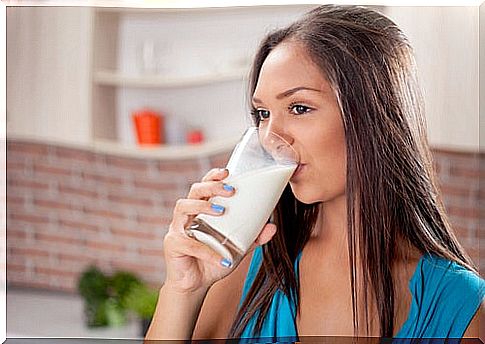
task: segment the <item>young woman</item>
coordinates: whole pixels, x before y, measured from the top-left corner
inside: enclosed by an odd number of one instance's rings
[[[273,214],[274,222],[265,226],[250,252],[237,267],[228,267],[218,254],[184,234],[184,228],[198,212],[224,217],[223,211],[207,200],[213,196],[231,197],[237,190],[223,183],[228,174],[226,170],[211,170],[200,183],[193,184],[187,198],[177,202],[168,234],[165,238],[166,280],[161,290],[157,309],[146,339],[160,339],[278,337],[315,335],[326,336],[439,337],[478,337],[478,310],[485,293],[485,281],[479,277],[475,266],[456,238],[446,216],[435,181],[430,153],[425,134],[423,106],[417,82],[413,52],[405,36],[393,22],[379,13],[362,7],[325,5],[314,9],[294,24],[270,34],[263,41],[255,57],[250,80],[250,91],[254,121],[261,131],[273,131],[286,139],[301,156],[301,165],[292,177]]]

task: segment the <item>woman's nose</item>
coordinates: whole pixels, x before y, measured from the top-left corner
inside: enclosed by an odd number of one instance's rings
[[[293,145],[294,140],[293,137],[285,132],[275,132],[276,136],[277,135],[289,144],[289,145]]]
[[[275,136],[280,138],[287,142],[289,145],[293,145],[294,141],[294,139],[292,135],[286,130],[285,130],[284,126],[279,124],[275,126],[274,122],[262,127],[260,127],[260,136],[261,134],[264,142],[268,141],[273,141],[275,140]]]
[[[273,120],[274,119],[270,120],[268,126],[265,128],[267,133],[267,136],[270,132],[280,137],[284,140],[291,145],[293,144],[294,140],[294,139],[285,126],[281,121]]]

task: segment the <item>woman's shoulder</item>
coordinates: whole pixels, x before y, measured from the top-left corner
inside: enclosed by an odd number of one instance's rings
[[[426,253],[422,256],[410,281],[409,286],[413,299],[408,319],[397,337],[406,338],[461,338],[477,311],[485,296],[485,282],[479,275],[467,268],[455,262],[432,253]]]
[[[433,253],[425,253],[417,267],[417,270],[413,278],[419,278],[423,284],[433,287],[431,288],[427,287],[428,291],[435,289],[435,292],[446,292],[443,296],[450,294],[457,295],[457,294],[469,296],[477,295],[479,297],[483,298],[485,291],[485,280],[476,273],[456,262],[439,256]]]

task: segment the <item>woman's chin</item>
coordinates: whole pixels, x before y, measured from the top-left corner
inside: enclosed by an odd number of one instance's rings
[[[312,193],[311,190],[305,190],[299,185],[290,181],[290,186],[294,195],[296,199],[302,203],[307,204],[312,204],[318,202],[320,202],[320,200],[315,193]]]

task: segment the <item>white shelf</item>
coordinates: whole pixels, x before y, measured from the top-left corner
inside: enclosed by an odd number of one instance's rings
[[[174,146],[163,145],[151,147],[130,146],[121,144],[115,141],[103,140],[96,140],[93,144],[93,151],[102,153],[137,158],[147,158],[165,160],[179,160],[199,158],[213,155],[221,153],[229,152],[234,148],[237,143],[238,139],[230,138],[232,139],[227,139],[191,145],[172,145]]]
[[[172,88],[197,86],[229,81],[243,80],[249,74],[249,67],[245,67],[224,72],[209,74],[194,76],[185,76],[181,77],[171,76],[164,77],[163,75],[145,76],[137,76],[123,75],[116,71],[102,70],[95,73],[94,78],[94,82],[99,85],[122,87],[143,88]]]
[[[8,139],[13,141],[18,140],[46,144],[59,146],[68,148],[86,150],[98,153],[125,157],[166,160],[176,160],[193,159],[215,155],[232,151],[238,141],[239,137],[221,139],[198,144],[188,145],[162,145],[150,147],[134,146],[123,144],[116,141],[99,139],[89,143],[72,142],[37,136],[16,134],[10,133]]]

